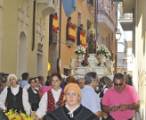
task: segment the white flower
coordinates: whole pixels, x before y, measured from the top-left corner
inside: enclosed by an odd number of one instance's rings
[[[111,58],[111,54],[109,50],[105,45],[101,44],[102,45],[99,45],[97,49],[97,53],[98,55],[101,54],[105,56],[107,58]]]
[[[86,49],[82,46],[81,45],[76,47],[78,48],[75,50],[76,55],[77,54],[85,54],[86,53]]]

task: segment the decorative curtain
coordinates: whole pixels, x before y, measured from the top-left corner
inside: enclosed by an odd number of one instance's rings
[[[86,34],[85,30],[81,30],[83,31],[80,31],[80,44],[83,46],[87,46]]]

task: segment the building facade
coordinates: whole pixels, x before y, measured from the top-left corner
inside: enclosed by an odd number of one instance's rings
[[[105,44],[109,49],[112,54],[113,59],[115,62],[116,53],[115,55],[116,47],[116,41],[115,37],[116,27],[116,5],[114,1],[112,0],[98,0],[97,15],[97,22],[98,38],[98,43],[101,44]]]
[[[88,36],[90,33],[91,32],[95,34],[95,36],[98,36],[95,39],[96,43],[95,47],[96,47],[101,44],[103,44],[107,46],[112,54],[113,60],[115,60],[115,45],[116,47],[115,39],[116,17],[115,5],[113,1],[114,0],[86,0],[88,1],[82,0],[77,0],[76,2],[76,6],[75,11],[71,14],[72,22],[78,28],[80,24],[83,24],[83,27],[86,32],[86,35],[88,47],[90,47],[90,39]],[[72,45],[71,47],[66,44],[66,29],[67,17],[64,12],[62,9],[62,22],[61,45],[61,66],[63,72],[63,68],[70,68],[71,59],[75,57],[74,50],[76,49],[77,45],[78,37],[76,40]],[[95,54],[96,50],[93,50]]]
[[[6,0],[0,0],[0,62],[0,72],[15,73],[19,76],[24,72],[28,72],[32,75],[41,75],[46,76],[48,73],[48,62],[51,67],[50,73],[54,72],[58,72],[60,67],[60,72],[63,73],[65,68],[70,68],[71,63],[72,59],[76,57],[74,52],[78,45],[90,46],[91,50],[90,49],[91,54],[96,52],[96,44],[105,44],[110,50],[112,54],[114,60],[115,52],[115,40],[114,36],[115,24],[114,17],[115,19],[115,11],[114,4],[112,0],[103,0],[105,1],[97,0],[74,0],[73,6],[73,10],[72,14],[68,15],[65,12],[63,0],[61,4],[59,0],[16,0],[12,1]],[[67,24],[70,16],[71,18],[71,22],[74,26],[71,33],[75,39],[71,43],[67,41]],[[78,31],[82,26],[82,36],[83,42],[79,41],[78,36]],[[57,26],[57,29],[54,33],[54,26]],[[92,34],[95,36],[92,39],[90,36]],[[53,19],[55,14],[56,21]],[[93,43],[90,45],[88,44]]]
[[[55,4],[52,0],[51,1],[23,0],[16,0],[12,1],[6,0],[0,0],[0,71],[2,72],[11,73],[15,73],[19,76],[24,72],[28,72],[32,75],[41,75],[46,76],[48,73],[47,67],[46,67],[48,63],[48,51],[49,37],[48,33],[49,29],[49,14],[50,14],[55,11],[56,5],[57,7],[57,3],[55,0]]]
[[[67,20],[69,16],[66,16],[66,15],[63,8],[62,9],[62,17],[61,30],[62,28],[61,33],[61,69],[62,67],[61,71],[63,72],[63,69],[66,68],[70,68],[71,62],[72,59],[76,57],[75,54],[75,50],[77,46],[78,38],[77,39],[78,29],[80,26],[80,25],[84,25],[83,26],[84,31],[86,31],[86,35],[85,36],[87,37],[90,27],[91,29],[91,24],[94,24],[95,14],[95,1],[93,0],[89,1],[81,0],[76,0],[75,8],[74,12],[70,15],[72,24],[74,24],[76,27],[76,34],[75,38],[76,37],[74,42],[69,45],[67,40],[66,37],[67,32],[66,34],[67,28],[66,29],[67,21]]]
[[[141,119],[145,120],[146,118],[146,22],[145,24],[146,17],[145,13],[146,9],[145,4],[146,6],[146,1],[144,0],[132,0],[126,1],[128,0],[123,0],[124,4],[124,12],[127,13],[133,13],[134,21],[134,26],[132,30],[133,30],[133,44],[132,44],[134,60],[133,78],[134,84],[136,87],[139,93],[140,97],[140,113],[142,118]]]

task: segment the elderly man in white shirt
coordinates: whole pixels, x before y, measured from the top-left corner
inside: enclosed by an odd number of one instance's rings
[[[28,94],[26,89],[22,89],[17,83],[18,81],[16,80],[18,80],[15,74],[10,74],[8,77],[9,87],[7,87],[4,89],[0,95],[0,107],[1,109],[9,111],[10,109],[14,109],[19,112],[26,112],[29,116],[31,113],[31,107],[28,100]]]

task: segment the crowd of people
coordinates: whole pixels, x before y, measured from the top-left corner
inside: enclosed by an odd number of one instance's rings
[[[105,76],[99,79],[97,73],[93,72],[87,72],[83,78],[78,78],[77,80],[74,76],[70,76],[64,80],[59,73],[55,73],[51,74],[46,81],[42,76],[34,77],[30,77],[28,73],[23,73],[20,81],[15,74],[11,74],[3,76],[0,75],[0,111],[8,111],[13,109],[19,113],[20,112],[33,116],[34,120],[132,120],[136,111],[138,110],[139,106],[139,98],[138,94],[132,85],[128,83],[126,78],[124,74],[120,73],[115,73],[113,80]]]

